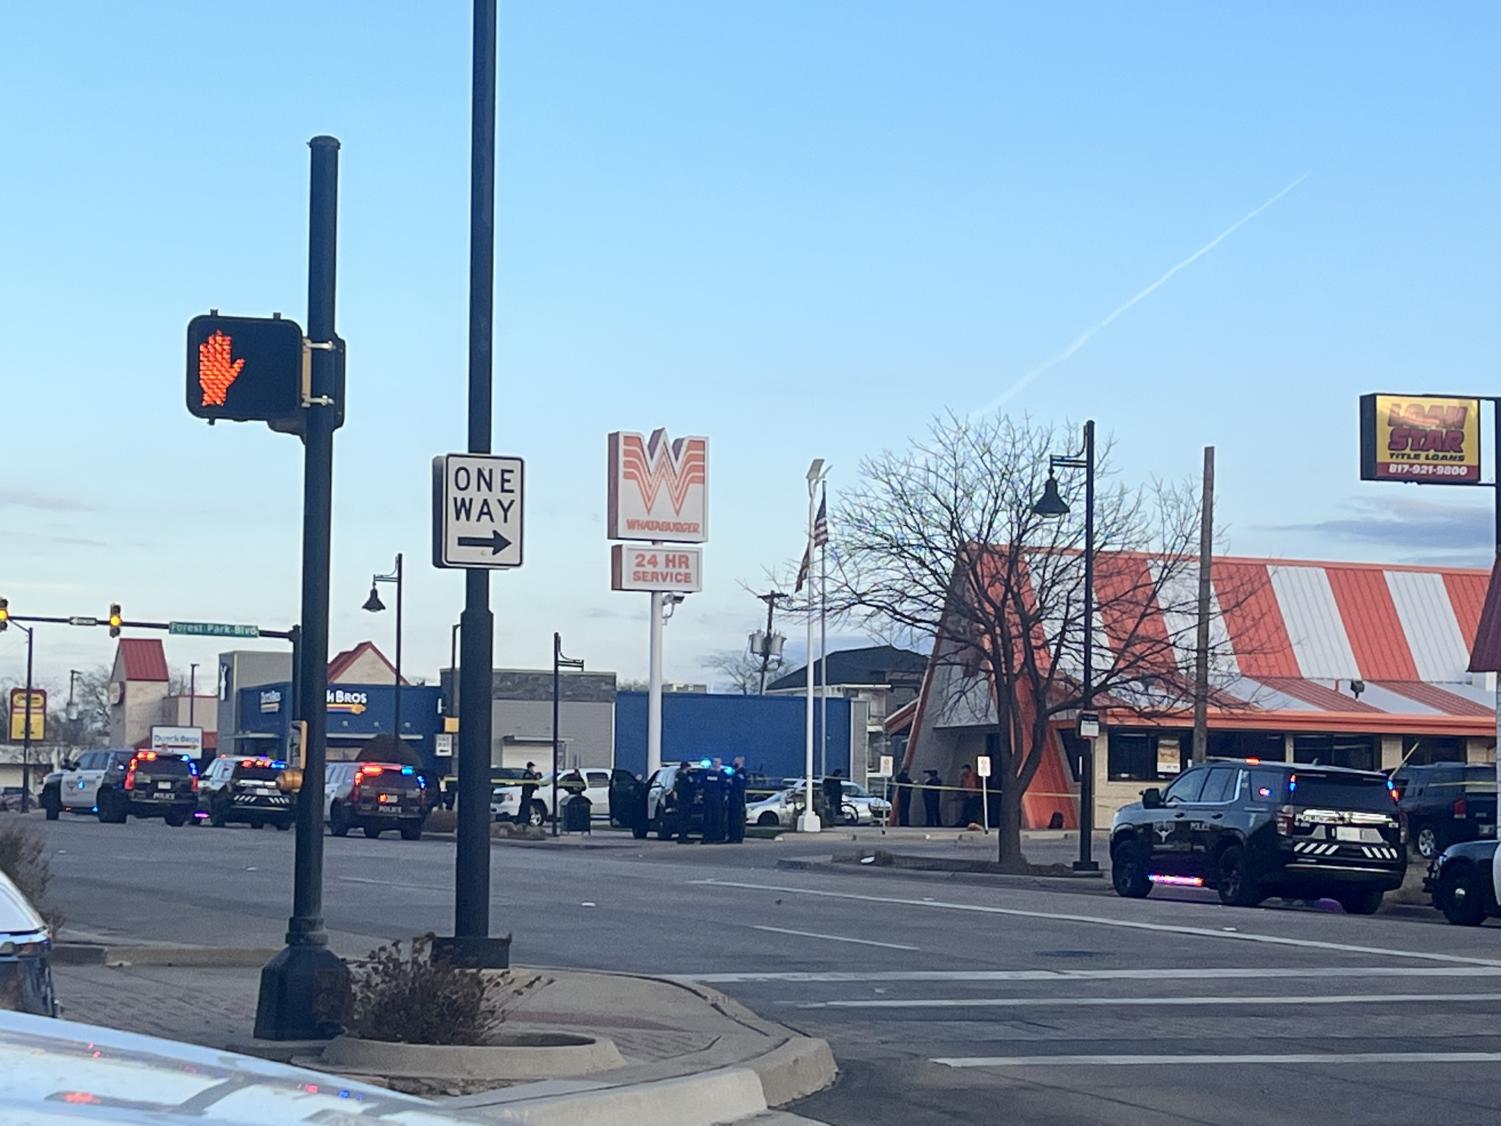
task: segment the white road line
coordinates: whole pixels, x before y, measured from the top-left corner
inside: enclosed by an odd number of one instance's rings
[[[762,931],[795,936],[906,951],[919,951],[920,947],[840,936],[762,925],[753,925],[753,929]]]
[[[1402,965],[1366,967],[1187,967],[1136,969],[1074,970],[1047,969],[948,971],[811,971],[737,972],[675,975],[675,979],[708,984],[723,984],[768,982],[801,983],[972,983],[1089,980],[1155,980],[1330,978],[1398,977],[1477,978],[1501,976],[1501,966],[1422,966]]]
[[[1297,996],[1259,996],[1091,997],[1039,997],[846,1000],[798,1003],[796,1007],[804,1009],[834,1008],[883,1009],[1069,1007],[1228,1006],[1232,1005],[1293,1006],[1361,1004],[1413,1003],[1452,1004],[1501,1002],[1501,993],[1475,994],[1364,994]]]
[[[1080,1055],[936,1058],[930,1062],[953,1068],[977,1068],[1098,1065],[1111,1066],[1170,1066],[1226,1064],[1243,1065],[1352,1064],[1493,1063],[1501,1062],[1501,1052],[1373,1052],[1369,1053],[1338,1053],[1187,1055]]]
[[[1375,947],[1247,932],[1049,912],[926,899],[911,899],[777,885],[765,885],[709,878],[693,882],[704,885],[875,903],[885,907],[906,906],[1085,924],[1162,933],[1379,956],[1484,966],[1501,967],[1501,960]]]

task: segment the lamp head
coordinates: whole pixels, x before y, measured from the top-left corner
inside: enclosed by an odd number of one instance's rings
[[[1066,515],[1070,512],[1070,508],[1060,495],[1056,478],[1050,471],[1045,483],[1043,494],[1033,506],[1034,513],[1039,516],[1052,518]]]
[[[384,611],[386,608],[379,596],[376,585],[373,582],[369,596],[363,606],[363,609],[370,612],[377,612]]]

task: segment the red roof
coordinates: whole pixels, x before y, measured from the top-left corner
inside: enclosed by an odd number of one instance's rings
[[[168,682],[169,674],[161,639],[121,638],[118,642],[118,652],[123,664],[126,682]]]
[[[1501,558],[1493,568],[1475,632],[1469,667],[1472,672],[1501,672]]]

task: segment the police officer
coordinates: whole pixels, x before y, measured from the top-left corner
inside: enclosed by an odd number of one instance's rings
[[[743,756],[734,759],[727,778],[727,838],[730,843],[742,843],[745,836],[746,808],[746,781]]]
[[[520,798],[516,818],[518,824],[529,824],[532,810],[532,804],[538,787],[536,783],[542,779],[535,767],[535,763],[528,761],[523,777],[523,784],[520,790]]]
[[[837,769],[821,781],[825,808],[825,822],[832,825],[842,820],[843,800],[843,785],[842,772]]]
[[[705,843],[720,843],[725,840],[727,805],[727,778],[722,768],[710,766],[702,771],[703,801],[703,839]]]
[[[682,763],[676,774],[673,790],[673,803],[674,815],[677,820],[677,838],[679,843],[687,843],[689,836],[694,802],[700,795],[697,779],[693,777],[695,771],[686,763]]]

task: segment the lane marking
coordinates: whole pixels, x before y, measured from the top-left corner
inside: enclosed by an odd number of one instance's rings
[[[1243,1005],[1283,1006],[1407,1003],[1457,1004],[1501,1002],[1501,993],[1477,994],[1427,994],[1370,994],[1291,996],[1238,996],[1117,997],[1113,998],[1078,997],[978,998],[843,1000],[798,1003],[796,1007],[804,1009],[828,1008],[893,1009],[957,1008],[1086,1007],[1226,1006]]]
[[[695,884],[874,903],[884,906],[907,906],[1073,923],[1310,949],[1334,950],[1339,952],[1483,966],[1501,967],[1501,960],[1367,946],[1174,924],[1165,924],[1064,913],[1058,913],[936,900],[903,898],[714,879],[694,880]]]
[[[445,889],[432,885],[423,885],[393,882],[389,880],[347,876],[338,876],[337,879],[343,882],[347,882],[408,890],[431,891],[447,894]]]
[[[773,933],[884,948],[912,952],[919,951],[920,947],[826,934],[762,925],[753,925],[753,929]]]
[[[1501,967],[1481,966],[1422,966],[1402,965],[1370,967],[1218,967],[1082,970],[1049,969],[950,971],[807,971],[737,972],[669,975],[678,980],[709,984],[769,982],[804,983],[969,983],[1088,980],[1262,979],[1347,977],[1352,978],[1398,976],[1402,977],[1475,978],[1501,976]]]
[[[936,1058],[930,1062],[953,1068],[973,1068],[1095,1065],[1112,1066],[1170,1066],[1228,1064],[1243,1065],[1355,1064],[1482,1063],[1501,1063],[1501,1052],[1372,1052],[1366,1053],[1226,1054],[1186,1055],[1081,1055]]]

